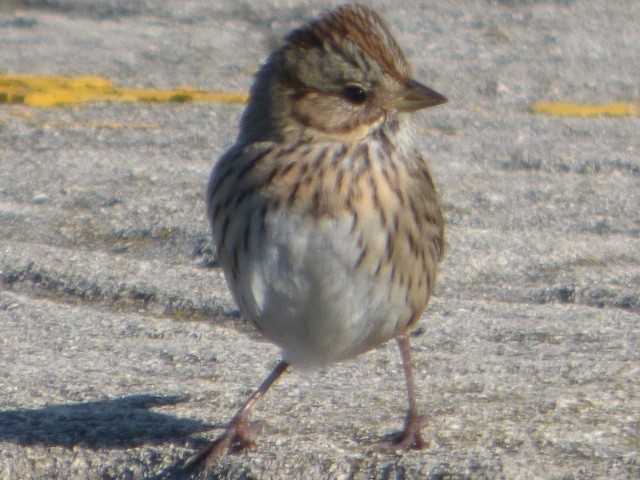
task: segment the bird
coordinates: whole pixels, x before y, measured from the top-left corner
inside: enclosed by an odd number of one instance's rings
[[[282,358],[230,421],[225,430],[212,444],[186,461],[187,466],[212,465],[225,454],[251,446],[256,425],[248,419],[255,405],[290,366],[302,369],[318,368],[355,357],[396,338],[402,359],[409,405],[402,432],[380,442],[380,449],[393,451],[426,448],[420,432],[427,420],[417,409],[409,336],[435,289],[437,269],[445,250],[445,226],[439,196],[425,159],[418,149],[411,113],[448,102],[447,98],[413,78],[411,66],[383,18],[371,8],[356,3],[335,7],[290,32],[272,52],[256,74],[235,143],[214,165],[207,188],[207,208],[214,246],[232,294],[241,311],[266,338],[281,348]]]

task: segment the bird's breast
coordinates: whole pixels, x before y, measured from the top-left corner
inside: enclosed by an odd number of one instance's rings
[[[390,162],[388,155],[398,153],[373,142],[357,146],[323,144],[259,148],[236,157],[224,156],[210,183],[210,213],[219,254],[230,287],[241,309],[271,341],[281,346],[289,362],[306,365],[321,364],[349,358],[374,347],[402,333],[423,311],[433,286],[440,230],[425,214],[431,208],[439,209],[436,198],[428,191],[432,184],[415,178],[402,162]],[[434,199],[435,205],[426,205]]]

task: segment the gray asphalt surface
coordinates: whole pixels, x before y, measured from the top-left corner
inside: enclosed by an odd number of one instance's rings
[[[475,1],[463,2],[372,2],[386,18],[414,65],[416,77],[451,98],[450,104],[418,114],[422,146],[441,192],[447,215],[449,247],[437,294],[413,338],[420,408],[432,417],[425,434],[431,445],[424,451],[385,456],[372,450],[376,439],[401,427],[406,399],[399,356],[393,343],[322,372],[293,372],[273,389],[255,413],[267,423],[255,449],[228,457],[198,478],[640,479],[640,123],[638,118],[555,118],[529,113],[534,101],[603,102],[640,99],[640,3],[607,0]],[[119,104],[113,103],[46,109],[0,105],[0,479],[137,479],[184,478],[177,465],[211,439],[278,360],[278,352],[240,318],[212,254],[204,211],[204,190],[212,164],[234,140],[242,107],[217,104]],[[125,87],[173,88],[187,85],[209,90],[246,91],[259,64],[279,36],[329,4],[299,1],[281,2],[82,0],[11,0],[0,5],[0,72],[104,76]]]

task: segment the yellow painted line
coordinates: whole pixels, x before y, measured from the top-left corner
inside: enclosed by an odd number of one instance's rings
[[[139,89],[135,88],[118,87],[106,78],[90,76],[80,77],[43,76],[29,75],[0,75],[0,103],[21,104],[39,107],[48,107],[95,102],[184,102],[196,101],[235,104],[247,103],[248,95],[244,93],[216,92],[187,88],[180,88],[172,90]]]
[[[555,102],[553,103],[537,103],[532,106],[532,112],[558,116],[576,116],[580,117],[603,116],[621,117],[630,116],[636,116],[640,115],[640,102],[619,102],[604,104],[583,104],[575,103]]]

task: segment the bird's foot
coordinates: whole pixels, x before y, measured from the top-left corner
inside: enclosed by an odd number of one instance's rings
[[[398,451],[419,450],[426,448],[429,445],[422,439],[421,432],[422,427],[426,425],[428,418],[423,415],[409,415],[406,420],[404,430],[393,434],[377,443],[377,449],[383,452],[390,453]]]
[[[258,421],[250,422],[242,418],[235,418],[230,423],[225,430],[213,443],[203,450],[190,457],[184,464],[183,469],[186,471],[190,471],[200,468],[206,468],[211,466],[219,459],[227,453],[237,453],[252,446],[256,443],[250,438],[262,432],[264,426],[264,422]]]

